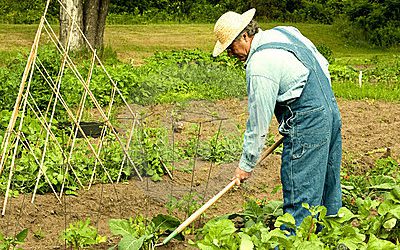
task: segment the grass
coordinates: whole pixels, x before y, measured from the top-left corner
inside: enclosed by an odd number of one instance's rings
[[[212,51],[215,41],[213,33],[213,24],[150,24],[146,25],[110,25],[106,26],[104,41],[106,46],[116,52],[118,58],[123,62],[135,65],[143,64],[144,59],[152,55],[157,51],[166,51],[198,48],[204,51]],[[396,64],[399,58],[393,55],[400,54],[400,48],[386,49],[374,48],[362,43],[355,45],[349,44],[340,36],[335,26],[319,24],[291,23],[260,23],[261,29],[268,29],[280,25],[291,25],[296,27],[315,44],[328,46],[332,50],[336,65],[356,67],[368,65],[375,61],[383,62],[397,71],[399,66],[391,66]],[[14,57],[19,53],[28,53],[30,49],[38,25],[18,25],[0,24],[0,66]],[[395,77],[394,83],[387,87],[383,81],[372,85],[364,85],[362,89],[359,88],[353,73],[352,79],[347,82],[340,82],[334,81],[334,89],[337,96],[350,99],[376,98],[391,101],[395,100],[400,101],[399,88]],[[54,24],[54,29],[58,32],[58,26]]]
[[[151,55],[156,51],[162,51],[197,48],[211,52],[214,45],[215,39],[213,33],[213,24],[150,24],[146,25],[109,25],[106,27],[104,40],[106,46],[110,46],[117,52],[118,56],[122,61],[140,63],[145,58]],[[324,44],[331,48],[335,57],[339,60],[349,61],[349,59],[368,58],[375,56],[389,57],[394,54],[400,52],[400,48],[394,49],[385,49],[371,48],[367,46],[352,46],[346,43],[344,39],[340,37],[334,26],[319,24],[289,23],[260,23],[261,28],[268,29],[278,25],[291,25],[296,27],[312,41],[316,44]],[[38,25],[18,25],[0,24],[0,56],[6,52],[25,51],[29,51],[31,45]],[[57,30],[57,25],[53,28]]]

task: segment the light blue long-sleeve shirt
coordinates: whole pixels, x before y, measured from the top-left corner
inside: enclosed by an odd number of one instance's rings
[[[280,49],[264,49],[253,54],[253,56],[246,61],[246,75],[248,98],[248,107],[249,117],[247,121],[244,137],[243,150],[239,165],[242,170],[249,172],[253,170],[263,148],[265,140],[274,111],[276,102],[286,102],[294,100],[300,96],[309,74],[309,70],[290,52]],[[289,39],[282,33],[273,29],[264,31],[260,30],[253,38],[250,50],[250,55],[262,44],[273,42],[290,43]],[[283,27],[292,34],[297,37],[313,52],[329,80],[328,61],[316,50],[315,46],[294,27]]]

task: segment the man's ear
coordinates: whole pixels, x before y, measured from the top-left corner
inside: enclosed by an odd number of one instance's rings
[[[246,31],[243,35],[243,38],[246,43],[247,41],[248,35]]]

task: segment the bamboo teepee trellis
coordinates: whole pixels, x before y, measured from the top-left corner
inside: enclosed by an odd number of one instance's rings
[[[90,179],[89,188],[92,184],[97,165],[103,169],[111,183],[113,182],[101,158],[101,152],[103,145],[103,140],[106,133],[111,133],[118,142],[124,155],[123,160],[117,181],[119,181],[123,165],[127,163],[132,166],[141,181],[142,178],[129,153],[129,148],[135,128],[138,122],[137,115],[130,107],[116,83],[111,77],[107,70],[75,21],[70,15],[70,27],[78,29],[86,44],[92,57],[90,68],[86,80],[70,56],[70,36],[66,45],[62,45],[46,17],[50,0],[47,1],[43,16],[41,18],[21,80],[20,86],[11,117],[1,145],[0,176],[7,168],[9,172],[7,187],[2,212],[4,216],[9,195],[18,152],[21,147],[30,152],[39,168],[37,179],[31,202],[34,202],[40,178],[43,176],[60,203],[64,188],[65,176],[59,195],[55,190],[46,173],[45,161],[50,145],[61,153],[66,164],[66,171],[71,170],[80,185],[83,186],[71,161],[78,133],[82,135],[95,160],[93,168],[93,173]],[[41,158],[35,154],[31,144],[22,131],[25,116],[27,111],[34,115],[39,122],[43,131],[46,135],[41,148]],[[86,102],[91,102],[92,106],[99,112],[100,116],[99,120],[107,126],[102,127],[101,138],[95,142],[89,139],[83,130],[81,125]],[[38,55],[38,50],[41,45],[42,36],[46,36],[48,40],[55,46],[61,58],[61,64],[55,81],[51,76]],[[64,73],[66,69],[72,72],[83,92],[79,106],[74,114],[73,108],[68,105],[61,90]],[[98,99],[90,87],[93,71],[95,67],[99,68],[107,77],[112,88],[110,95],[110,100],[106,109],[100,105]],[[129,112],[132,122],[127,130],[129,134],[125,140],[116,130],[114,125],[110,118],[112,109],[116,98],[120,99]],[[59,143],[53,131],[55,111],[61,106],[68,115],[68,120],[74,125],[66,147]],[[49,101],[46,110],[41,110],[31,92],[32,84],[34,76],[43,78],[52,92],[52,96]],[[57,0],[63,9],[68,12],[61,2]]]

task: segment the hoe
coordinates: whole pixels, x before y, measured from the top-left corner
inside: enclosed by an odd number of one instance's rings
[[[201,207],[196,211],[189,217],[166,238],[162,242],[155,245],[157,248],[157,246],[161,246],[166,244],[173,238],[183,230],[195,220],[207,209],[213,204],[223,195],[232,188],[235,184],[237,180],[238,179],[234,179],[225,187],[217,194],[208,201]],[[256,164],[257,165],[259,164],[270,154],[283,142],[283,137],[277,141],[263,153]]]

